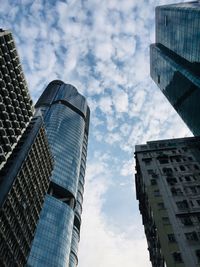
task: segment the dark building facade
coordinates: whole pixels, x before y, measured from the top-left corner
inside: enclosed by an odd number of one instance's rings
[[[68,266],[72,267],[78,264],[77,252],[80,233],[81,217],[83,196],[87,149],[89,122],[89,109],[86,101],[84,97],[78,93],[77,89],[71,85],[58,81],[54,81],[49,84],[36,104],[36,109],[37,115],[42,112],[49,142],[54,159],[54,168],[48,193],[45,199],[44,207],[43,207],[28,261],[28,266],[52,266],[61,267]]]
[[[0,254],[0,266],[4,267],[13,266],[25,266],[32,242],[42,206],[44,201],[44,197],[48,190],[51,173],[53,167],[53,163],[41,116],[32,119],[13,151],[6,163],[0,172]]]
[[[53,161],[43,125],[43,120],[42,116],[33,116],[33,108],[16,49],[11,33],[7,31],[0,30],[0,266],[25,266],[32,242],[42,206],[49,186],[51,173],[53,166]]]
[[[149,250],[150,258],[153,267],[195,267],[200,266],[200,137],[192,137],[188,138],[174,139],[149,142],[145,145],[137,145],[135,153],[136,163],[136,173],[135,177],[136,187],[136,195],[139,202],[139,208],[141,213]]]
[[[195,2],[167,5],[156,7],[156,43],[150,46],[150,70],[151,76],[180,116],[193,133],[195,135],[200,135],[200,125],[199,121],[200,111],[199,101],[200,97],[200,48],[199,44],[200,32],[200,2],[196,1]]]

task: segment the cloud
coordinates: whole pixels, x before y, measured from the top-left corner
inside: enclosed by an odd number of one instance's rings
[[[81,229],[81,237],[79,258],[82,267],[94,266],[99,267],[119,267],[123,266],[130,267],[134,266],[141,267],[150,267],[150,264],[148,260],[148,254],[146,241],[143,233],[140,228],[142,222],[136,223],[135,221],[131,231],[132,236],[127,237],[126,233],[121,232],[112,225],[107,225],[105,218],[105,214],[102,213],[102,206],[105,201],[105,195],[111,181],[110,174],[110,167],[104,162],[107,158],[102,159],[101,155],[98,155],[98,164],[96,161],[92,161],[89,165],[87,169],[85,190],[85,194],[87,197],[84,202],[82,219],[84,220]]]
[[[116,267],[126,266],[145,267],[150,266],[142,224],[134,194],[134,183],[132,177],[134,170],[133,152],[135,144],[140,144],[151,140],[187,136],[191,134],[157,87],[151,80],[149,76],[149,44],[154,41],[154,9],[156,5],[165,4],[167,0],[145,0],[141,1],[131,0],[112,0],[108,1],[96,0],[44,1],[20,0],[15,3],[11,1],[6,0],[1,2],[0,19],[2,27],[11,29],[15,37],[22,64],[31,93],[35,102],[49,81],[56,79],[60,79],[77,87],[79,91],[86,96],[91,110],[91,117],[89,143],[89,163],[87,169],[82,224],[79,266],[84,267]],[[168,3],[179,2],[175,0],[168,0]],[[113,206],[106,209],[113,200]],[[120,216],[127,221],[122,223]],[[118,206],[116,211],[116,201]]]

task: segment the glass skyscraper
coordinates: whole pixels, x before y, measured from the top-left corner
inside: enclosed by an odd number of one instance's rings
[[[28,262],[28,266],[35,267],[41,267],[48,266],[61,267],[68,266],[72,267],[78,264],[77,252],[80,233],[81,218],[86,160],[90,112],[86,101],[84,97],[78,93],[77,89],[71,85],[56,80],[49,84],[39,99],[36,105],[36,114],[42,114],[47,132],[47,135],[54,159],[54,167],[49,189],[48,193],[46,196],[40,219],[37,228]]]
[[[200,47],[199,43],[200,35],[200,2],[196,1],[195,2],[167,5],[156,7],[156,43],[150,46],[150,70],[151,76],[180,116],[190,129],[194,135],[200,135],[200,122],[199,124],[200,110],[199,100],[200,98]]]

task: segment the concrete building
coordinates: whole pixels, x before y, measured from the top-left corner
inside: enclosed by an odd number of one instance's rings
[[[149,250],[150,258],[153,267],[195,267],[200,266],[200,137],[192,137],[188,138],[174,139],[150,142],[145,145],[137,145],[135,153],[136,163],[136,173],[135,177],[137,198],[139,201],[139,207],[142,217]]]
[[[15,146],[21,137],[23,133],[28,125],[33,115],[33,110],[32,101],[29,94],[27,85],[20,62],[14,40],[12,36],[11,32],[0,29],[0,171],[2,167],[3,167]]]
[[[199,43],[200,23],[200,1],[194,1],[187,3],[183,3],[160,6],[156,7],[156,37],[155,44],[150,45],[150,72],[152,78],[177,112],[195,136],[196,135],[200,135],[200,125],[199,121],[200,113],[200,107],[199,103],[200,95],[200,47]]]
[[[18,267],[25,266],[41,210],[47,190],[49,186],[51,173],[53,166],[53,162],[41,116],[33,116],[33,108],[23,73],[20,64],[14,41],[10,32],[1,30],[0,33],[0,266],[14,266]]]

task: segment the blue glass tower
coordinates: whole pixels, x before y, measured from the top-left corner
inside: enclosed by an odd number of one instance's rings
[[[87,149],[90,110],[84,97],[78,93],[77,89],[71,85],[56,80],[49,84],[41,96],[36,105],[36,109],[38,113],[42,113],[45,125],[47,131],[47,135],[54,159],[54,168],[48,192],[46,196],[40,219],[37,228],[27,265],[34,267],[39,267],[50,266],[61,267],[68,266],[72,267],[78,264],[77,252],[80,233],[81,217],[83,196]]]
[[[200,113],[200,107],[199,103],[200,95],[200,47],[199,43],[200,35],[200,2],[195,1],[193,2],[160,6],[156,8],[156,43],[150,46],[150,68],[151,76],[180,116],[193,133],[195,135],[200,135],[200,125],[199,121]]]

